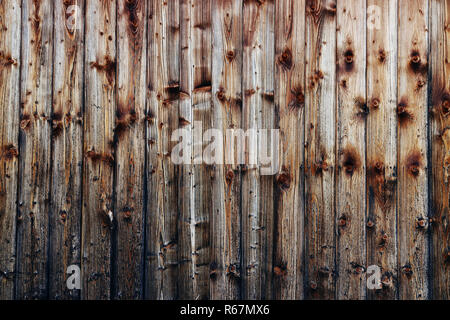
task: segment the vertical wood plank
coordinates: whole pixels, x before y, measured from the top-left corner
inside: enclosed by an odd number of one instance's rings
[[[368,0],[367,45],[367,112],[371,112],[367,116],[367,216],[366,224],[367,234],[367,266],[376,265],[381,268],[382,276],[382,289],[367,291],[370,299],[395,299],[397,295],[397,219],[396,215],[397,159],[397,130],[396,107],[397,81],[397,3],[393,1],[384,1]]]
[[[16,244],[15,240],[16,230],[17,192],[19,159],[19,103],[20,99],[19,92],[21,24],[21,4],[19,0],[13,1],[1,1],[0,6],[0,300],[12,300],[14,296],[14,279],[16,258],[15,253]]]
[[[186,0],[181,2],[181,50],[180,83],[180,126],[188,132],[191,145],[191,165],[182,165],[179,172],[181,197],[180,210],[181,217],[180,226],[180,237],[182,245],[180,249],[180,297],[199,300],[207,299],[209,295],[210,239],[210,218],[212,207],[212,185],[211,181],[212,167],[202,162],[203,141],[202,137],[203,133],[212,127],[211,87],[211,0]]]
[[[20,150],[19,185],[19,197],[17,249],[17,266],[16,299],[42,299],[48,297],[47,276],[48,258],[49,198],[51,170],[50,166],[51,154],[50,142],[51,138],[51,128],[48,120],[51,115],[52,78],[53,14],[53,2],[41,1],[23,0],[22,5],[22,18],[23,22],[22,39],[21,90]]]
[[[336,95],[336,1],[314,0],[307,3],[306,28],[306,100],[305,122],[306,146],[306,207],[305,222],[306,254],[307,298],[314,299],[335,299],[335,258],[336,250],[334,193],[335,165]]]
[[[338,227],[337,254],[338,266],[337,299],[365,299],[366,293],[365,265],[366,261],[366,221],[365,217],[366,207],[365,202],[366,176],[365,172],[366,160],[365,150],[367,106],[366,99],[366,2],[357,2],[346,0],[337,2],[337,42],[338,76],[338,123],[337,134],[338,150],[337,159],[339,163],[337,174],[336,205],[336,215]]]
[[[86,39],[85,62],[85,92],[84,155],[82,225],[82,299],[110,299],[111,265],[111,231],[113,227],[113,175],[115,161],[114,156],[114,129],[116,109],[116,1],[108,1],[87,1],[86,6],[86,16],[85,25]]]
[[[212,261],[210,267],[210,294],[211,299],[224,299],[235,300],[241,297],[240,287],[241,281],[241,210],[240,206],[241,178],[240,166],[234,160],[232,164],[219,164],[215,166],[213,189],[212,232]],[[224,137],[227,129],[240,129],[242,114],[242,86],[241,82],[242,68],[242,0],[212,0],[212,74],[216,76],[212,80],[213,108],[213,127],[221,131]],[[231,154],[235,156],[235,149],[227,148],[227,141],[223,146],[224,154]]]
[[[275,108],[279,118],[280,140],[280,168],[276,180],[277,201],[275,206],[276,214],[276,219],[274,263],[274,294],[277,299],[301,299],[305,296],[303,291],[304,260],[304,182],[304,121],[305,83],[304,79],[305,67],[304,63],[305,49],[305,0],[288,0],[275,2],[275,15],[276,19],[275,34],[275,52],[276,56],[275,81]]]
[[[428,238],[427,231],[429,223],[428,218],[427,141],[427,101],[428,43],[428,0],[417,0],[411,1],[399,0],[398,34],[400,35],[398,43],[398,98],[397,115],[399,123],[398,134],[398,181],[399,185],[398,194],[398,236],[399,292],[399,299],[427,299],[429,289],[428,278]]]
[[[114,135],[116,164],[115,171],[115,204],[117,229],[115,269],[117,273],[115,295],[116,299],[139,299],[143,297],[143,281],[144,215],[144,185],[145,149],[146,75],[147,46],[146,39],[146,0],[122,0],[118,2],[117,38],[117,106]]]
[[[450,120],[449,116],[450,108],[450,7],[450,1],[440,1],[432,0],[430,10],[430,21],[431,43],[430,60],[431,96],[431,131],[430,140],[432,152],[432,190],[431,194],[432,200],[432,214],[431,229],[432,233],[433,285],[433,299],[450,300],[450,253],[449,198],[450,192],[449,181],[450,151]]]
[[[146,294],[149,299],[176,299],[178,294],[177,289],[178,267],[178,250],[179,242],[177,230],[178,208],[177,167],[172,163],[171,152],[175,143],[171,141],[172,132],[179,127],[179,113],[178,109],[180,92],[179,65],[179,2],[158,0],[149,3],[148,39],[148,109],[148,164],[147,179],[149,184],[146,232],[147,237],[146,268]]]
[[[54,53],[52,121],[53,132],[52,137],[52,175],[51,198],[50,235],[51,248],[50,253],[50,264],[49,291],[50,299],[79,299],[79,290],[68,290],[66,283],[68,275],[67,268],[71,265],[80,266],[81,250],[81,209],[82,166],[83,108],[84,27],[83,18],[84,1],[74,0],[66,2],[55,2],[54,27]]]
[[[246,150],[247,154],[242,184],[242,217],[243,269],[242,273],[243,281],[243,289],[242,298],[247,299],[267,299],[271,289],[271,278],[267,275],[272,273],[272,248],[273,220],[273,177],[260,175],[260,164],[250,163],[249,152],[255,152],[257,161],[259,151],[248,144]],[[243,63],[242,82],[244,94],[243,103],[243,121],[242,125],[244,130],[256,130],[261,134],[265,134],[259,129],[273,129],[274,125],[273,99],[266,99],[267,95],[273,97],[274,81],[274,2],[244,1],[243,16]],[[260,146],[270,151],[270,146]],[[250,142],[249,137],[246,142]]]

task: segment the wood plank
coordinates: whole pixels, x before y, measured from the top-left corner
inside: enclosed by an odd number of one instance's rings
[[[180,193],[184,196],[180,197],[180,210],[181,218],[179,231],[181,240],[180,255],[180,298],[186,298],[198,300],[208,299],[209,294],[210,238],[210,218],[212,203],[212,185],[211,181],[212,167],[203,163],[202,158],[203,143],[202,136],[205,131],[211,128],[212,124],[211,93],[211,0],[183,0],[181,4],[181,26],[180,111],[180,126],[188,132],[191,145],[191,165],[180,166]]]
[[[430,34],[431,38],[430,65],[431,93],[430,134],[432,170],[431,197],[432,210],[431,219],[432,244],[433,278],[433,299],[450,300],[450,259],[449,202],[450,188],[449,184],[450,146],[450,120],[449,116],[450,108],[450,7],[450,1],[438,1],[432,0],[430,4]]]
[[[399,123],[398,136],[398,181],[399,185],[398,194],[398,234],[399,292],[399,299],[424,299],[428,298],[429,288],[427,271],[428,267],[428,220],[427,137],[427,94],[428,86],[427,82],[428,60],[428,1],[422,0],[407,1],[400,0],[399,4],[398,33],[400,35],[398,43],[398,98],[397,115]]]
[[[381,2],[373,0],[368,0],[367,45],[367,105],[368,109],[367,124],[367,216],[366,224],[367,236],[367,266],[375,265],[381,268],[382,287],[378,290],[368,290],[369,299],[395,299],[397,295],[397,227],[396,206],[397,172],[396,168],[397,162],[397,130],[396,105],[397,83],[397,4],[394,0]]]
[[[51,114],[51,101],[52,91],[51,82],[53,61],[52,57],[53,35],[53,2],[27,0],[22,2],[22,28],[21,100],[20,143],[19,151],[21,155],[19,169],[19,201],[17,247],[17,258],[19,262],[17,266],[16,299],[42,299],[48,297],[47,277],[48,257],[49,206],[51,145],[50,144],[52,132],[49,121]]]
[[[177,289],[178,267],[178,207],[177,168],[171,161],[171,151],[175,144],[171,139],[172,132],[179,127],[179,119],[178,102],[180,94],[179,61],[179,26],[179,3],[175,1],[158,1],[149,3],[148,40],[148,78],[149,86],[147,119],[148,123],[147,131],[148,145],[147,154],[148,158],[147,179],[149,185],[148,190],[148,201],[146,229],[147,246],[146,251],[146,297],[152,299],[176,299],[178,294]]]
[[[85,27],[86,39],[85,62],[85,86],[84,159],[83,181],[82,232],[82,299],[110,299],[111,267],[111,231],[113,227],[113,199],[114,143],[114,130],[116,110],[116,8],[115,1],[87,1],[86,6],[86,18]]]
[[[266,94],[273,95],[274,85],[274,2],[245,1],[243,12],[243,63],[242,82],[244,94],[243,105],[243,121],[242,125],[244,130],[258,130],[260,134],[264,133],[258,129],[272,129],[274,125],[273,99],[265,100]],[[246,170],[242,182],[242,215],[243,269],[243,289],[242,298],[247,299],[265,299],[271,290],[271,277],[267,277],[273,268],[272,264],[273,202],[273,176],[261,176],[259,164],[251,163],[249,154],[251,150],[246,150],[247,156],[245,166]],[[258,150],[253,150],[258,158]],[[260,147],[268,149],[271,145]],[[262,141],[257,136],[258,144]],[[252,149],[259,146],[250,146]]]
[[[276,114],[279,118],[280,140],[280,165],[279,172],[276,178],[276,190],[277,197],[275,206],[276,218],[274,264],[274,294],[276,299],[304,299],[304,238],[304,211],[305,207],[304,198],[304,107],[305,81],[304,77],[305,67],[304,61],[305,51],[305,0],[289,0],[276,2],[275,7],[276,24],[275,29],[275,52],[276,56],[275,83],[275,102]]]
[[[63,2],[55,2],[54,29],[54,53],[52,123],[53,132],[52,139],[52,175],[51,198],[50,235],[50,270],[49,291],[50,299],[78,299],[80,295],[80,290],[69,290],[66,283],[68,275],[67,268],[72,265],[81,266],[81,209],[82,167],[83,108],[84,28],[83,14],[84,1],[74,0]]]
[[[131,1],[118,1],[117,14],[117,107],[114,136],[116,165],[115,170],[115,207],[117,220],[115,269],[117,273],[115,279],[116,285],[114,296],[118,299],[139,299],[143,297],[143,277],[144,267],[143,263],[144,249],[144,192],[145,146],[146,78],[146,62],[147,58],[146,25],[147,6],[145,0],[135,0]]]
[[[337,299],[366,299],[366,279],[365,275],[366,253],[366,245],[365,241],[366,233],[366,200],[365,193],[366,185],[365,122],[367,115],[366,92],[366,3],[347,0],[337,2],[337,25],[338,99],[337,158],[339,165],[337,173],[336,198],[336,217],[338,226],[337,253],[338,266],[337,293]]]
[[[334,183],[336,162],[335,157],[336,143],[335,138],[336,122],[336,2],[326,0],[314,0],[307,3],[306,12],[306,83],[305,137],[306,141],[305,161],[306,165],[306,203],[305,226],[306,248],[306,281],[307,299],[335,299],[335,256],[336,252]]]
[[[240,235],[241,227],[240,207],[241,177],[240,165],[236,163],[235,148],[228,148],[224,142],[223,149],[225,154],[231,154],[234,164],[219,164],[215,166],[213,188],[212,233],[212,261],[210,267],[210,299],[220,299],[234,300],[241,298],[241,239]],[[212,74],[215,75],[212,80],[213,106],[213,127],[221,131],[224,136],[227,129],[240,129],[242,117],[242,85],[241,81],[242,61],[242,0],[212,0]]]
[[[16,258],[15,253],[16,244],[15,240],[16,228],[17,194],[19,159],[19,107],[18,109],[20,99],[19,90],[20,62],[21,20],[21,4],[19,0],[0,2],[0,300],[12,300],[14,296],[14,279]]]

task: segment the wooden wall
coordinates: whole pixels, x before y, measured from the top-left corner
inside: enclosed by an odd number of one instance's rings
[[[450,299],[450,0],[42,0],[4,0],[0,2],[0,299]],[[279,129],[279,170],[273,175],[262,175],[259,166],[236,164],[217,165],[203,162],[201,133],[209,129]],[[171,159],[173,130],[182,128],[188,131],[193,163],[177,166]],[[67,268],[72,265],[81,267],[81,290],[67,289]],[[365,285],[370,265],[380,266],[382,288],[374,291]]]

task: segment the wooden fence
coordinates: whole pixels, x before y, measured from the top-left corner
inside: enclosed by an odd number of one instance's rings
[[[450,0],[66,0],[0,0],[0,299],[450,299],[450,182]],[[179,127],[189,131],[193,145],[197,143],[195,123],[201,120],[203,129],[280,129],[280,168],[274,176],[262,175],[258,167],[235,164],[215,165],[200,163],[177,165],[171,161],[171,133]],[[81,290],[67,288],[69,266],[81,267]],[[369,265],[381,267],[381,289],[367,288]]]

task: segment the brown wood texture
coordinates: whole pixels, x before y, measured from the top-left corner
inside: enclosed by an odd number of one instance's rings
[[[432,249],[433,281],[430,285],[433,289],[432,293],[434,299],[450,300],[450,247],[449,202],[450,191],[449,187],[450,143],[450,121],[448,117],[450,108],[450,18],[450,1],[431,1],[429,20],[431,32],[431,45],[430,60],[431,96],[429,105],[431,125],[429,140],[432,146],[431,168],[432,172],[431,213],[430,221],[432,237]]]
[[[335,264],[336,252],[335,219],[335,174],[336,160],[335,156],[336,140],[335,134],[336,126],[336,32],[336,5],[334,1],[318,0],[307,2],[306,13],[306,65],[305,75],[306,79],[305,110],[305,155],[306,171],[305,175],[306,183],[305,189],[306,199],[305,226],[306,284],[306,297],[313,299],[333,299],[335,295],[336,268]]]
[[[69,1],[65,2],[55,2],[54,11],[54,40],[53,57],[54,65],[53,74],[52,117],[51,121],[52,129],[52,150],[51,211],[50,222],[49,285],[49,299],[78,299],[80,292],[76,290],[69,290],[66,285],[68,275],[67,268],[71,265],[80,265],[81,259],[81,209],[83,149],[83,123],[84,55],[84,20],[80,18],[83,16],[84,1]],[[67,21],[68,16],[71,20]]]
[[[3,1],[0,4],[0,106],[0,231],[0,299],[14,299],[14,288],[16,261],[16,240],[15,235],[16,229],[17,194],[19,159],[19,107],[20,96],[19,91],[20,68],[21,10],[21,4],[19,0],[7,2]]]
[[[449,0],[150,0],[12,0],[0,2],[0,300],[23,299],[193,299],[284,299],[450,299],[449,183],[450,137]],[[66,281],[76,275],[67,273],[70,267],[80,267],[81,288],[69,288]],[[374,270],[380,270],[379,287],[369,287]],[[273,173],[262,162],[272,154]],[[275,129],[279,137],[264,130]]]

